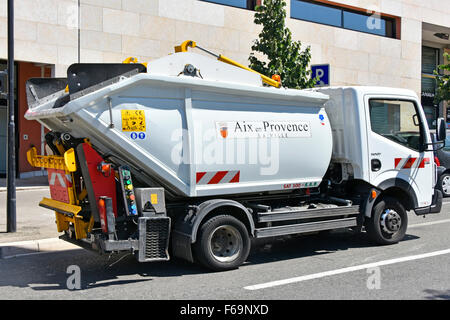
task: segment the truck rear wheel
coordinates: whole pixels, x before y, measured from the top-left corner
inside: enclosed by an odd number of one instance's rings
[[[230,215],[219,215],[211,218],[201,225],[196,242],[193,247],[195,256],[198,262],[204,266],[215,271],[223,271],[238,268],[247,258],[250,251],[251,241],[246,227],[241,221]]]
[[[366,230],[370,238],[377,243],[383,245],[396,243],[402,240],[406,233],[408,221],[407,212],[401,203],[393,197],[385,197],[375,205],[372,211],[372,217],[366,221]]]

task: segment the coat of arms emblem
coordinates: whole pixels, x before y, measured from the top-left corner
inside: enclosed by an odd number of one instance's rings
[[[228,134],[228,128],[227,124],[223,123],[221,123],[220,125],[219,123],[220,133],[221,135],[224,139],[227,138]]]

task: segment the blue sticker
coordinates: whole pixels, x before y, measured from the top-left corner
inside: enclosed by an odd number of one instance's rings
[[[131,139],[135,140],[135,138],[136,140],[138,136],[136,132],[132,132],[131,135]]]
[[[322,122],[324,120],[324,116],[321,114],[320,113],[319,118]]]
[[[146,136],[144,132],[140,132],[139,135],[139,139],[145,139]]]

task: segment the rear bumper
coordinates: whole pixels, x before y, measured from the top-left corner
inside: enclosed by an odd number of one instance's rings
[[[95,234],[91,239],[77,239],[70,237],[67,233],[59,237],[61,239],[86,249],[95,251],[99,253],[108,253],[128,251],[134,253],[139,262],[162,261],[166,261],[170,259],[168,250],[170,234],[170,227],[171,219],[164,215],[147,217],[140,217],[138,220],[139,239],[115,240],[109,239],[103,234]]]
[[[443,196],[441,191],[437,189],[434,189],[434,194],[432,200],[432,204],[429,206],[421,208],[418,208],[414,209],[416,215],[423,215],[436,213],[440,213],[442,206],[442,202]]]

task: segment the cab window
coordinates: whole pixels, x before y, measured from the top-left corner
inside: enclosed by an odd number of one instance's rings
[[[414,150],[420,151],[422,145],[421,132],[421,127],[415,104],[412,101],[396,100],[370,99],[369,103],[370,119],[372,131],[384,137]]]

